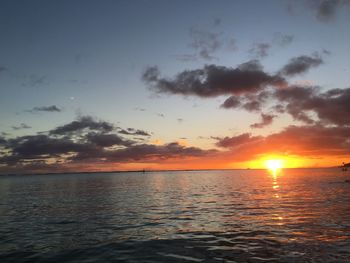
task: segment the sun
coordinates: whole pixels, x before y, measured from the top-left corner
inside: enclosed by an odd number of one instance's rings
[[[277,159],[271,159],[266,161],[266,167],[270,170],[275,173],[277,171],[282,168],[282,164],[281,160]]]

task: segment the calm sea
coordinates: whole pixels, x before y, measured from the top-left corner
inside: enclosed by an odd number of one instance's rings
[[[350,262],[350,183],[343,182],[350,178],[350,172],[342,172],[338,169],[285,169],[275,176],[264,170],[204,171],[178,172],[83,174],[0,176],[0,262],[345,262]]]

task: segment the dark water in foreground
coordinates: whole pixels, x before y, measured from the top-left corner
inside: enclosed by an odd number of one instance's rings
[[[137,173],[10,176],[0,177],[0,262],[350,262],[350,183],[343,183],[350,174],[330,169],[294,169],[283,171],[276,177],[262,170],[217,171]]]

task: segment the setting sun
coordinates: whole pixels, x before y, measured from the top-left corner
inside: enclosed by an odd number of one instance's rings
[[[271,159],[266,161],[266,167],[270,170],[274,172],[275,172],[280,169],[282,168],[282,164],[281,160],[275,159]]]

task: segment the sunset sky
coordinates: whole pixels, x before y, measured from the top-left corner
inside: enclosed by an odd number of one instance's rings
[[[282,159],[284,167],[322,167],[338,165],[350,161],[350,30],[350,1],[346,0],[188,1],[148,0],[130,1],[32,0],[28,1],[0,0],[0,173],[161,169],[263,168],[267,159]]]

